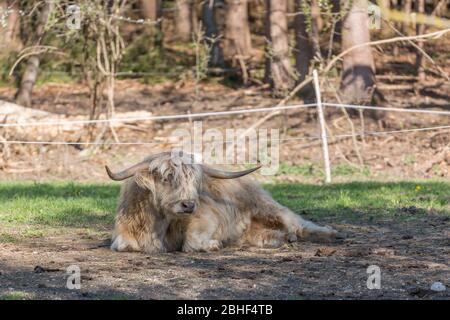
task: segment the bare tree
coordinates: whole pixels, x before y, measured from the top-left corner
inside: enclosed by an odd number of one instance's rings
[[[294,74],[290,63],[289,56],[288,24],[286,15],[287,7],[287,0],[266,0],[266,39],[268,42],[266,46],[265,80],[271,84],[276,94],[281,94],[290,89],[294,83]]]
[[[370,46],[363,46],[352,51],[343,57],[343,66],[341,78],[340,95],[345,103],[366,103],[371,101],[375,88],[375,69],[374,60]],[[342,51],[356,45],[362,44],[370,41],[370,37],[368,25],[368,5],[367,0],[353,0],[348,12],[344,18],[342,29]]]
[[[176,17],[175,24],[176,28],[177,36],[181,41],[185,41],[187,42],[191,40],[192,30],[193,30],[192,25],[192,0],[176,0]]]
[[[19,88],[16,94],[16,98],[15,99],[17,104],[25,106],[30,106],[32,102],[31,98],[32,96],[32,91],[38,75],[40,60],[40,56],[37,54],[35,54],[30,56],[27,60],[25,69],[20,82]],[[41,42],[45,34],[45,28],[49,17],[53,7],[53,1],[45,1],[42,6],[40,10],[36,25],[35,32],[31,36],[28,42],[29,45],[38,46]]]
[[[210,49],[209,67],[224,67],[224,62],[223,53],[219,41],[219,36],[216,22],[215,17],[215,0],[207,0],[203,1],[202,10],[202,21],[205,32],[205,36],[207,44]]]
[[[83,73],[90,90],[91,105],[90,116],[91,121],[99,118],[101,113],[105,111],[108,118],[114,117],[115,109],[115,79],[122,56],[125,49],[125,45],[120,33],[120,19],[115,18],[123,15],[126,7],[126,0],[119,0],[109,3],[102,0],[85,0],[85,4],[89,11],[84,18],[82,34],[84,39]],[[88,125],[88,141],[92,140],[93,134],[94,126]],[[104,90],[106,90],[106,110],[104,110],[103,101]],[[118,141],[118,138],[113,127],[109,125],[115,140]]]
[[[251,37],[248,19],[248,0],[231,0],[227,2],[228,7],[226,15],[226,24],[224,44],[224,55],[231,58],[238,56],[245,58],[251,56],[252,48]]]
[[[294,9],[296,13],[294,22],[295,28],[295,64],[299,82],[304,81],[306,77],[309,73],[309,71],[313,57],[313,50],[311,40],[309,34],[307,30],[307,25],[306,16],[302,9],[303,7],[304,0],[295,0],[295,9]],[[302,93],[308,92],[313,88],[310,84]]]

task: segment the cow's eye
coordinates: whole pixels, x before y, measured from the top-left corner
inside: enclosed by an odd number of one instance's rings
[[[170,174],[166,177],[162,178],[163,183],[169,184],[172,178],[172,175]]]

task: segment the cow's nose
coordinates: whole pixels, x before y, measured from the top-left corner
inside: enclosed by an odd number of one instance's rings
[[[181,204],[181,206],[183,210],[183,212],[188,213],[192,213],[195,209],[195,207],[196,205],[194,201],[182,201]]]

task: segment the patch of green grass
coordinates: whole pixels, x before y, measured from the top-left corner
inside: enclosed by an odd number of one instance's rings
[[[32,237],[30,238],[38,237],[42,237],[46,234],[45,233],[42,229],[30,228],[28,228],[21,232],[21,235],[24,237]]]
[[[294,211],[312,217],[332,217],[335,221],[360,219],[365,220],[390,218],[411,219],[425,216],[429,213],[445,215],[450,214],[450,183],[437,181],[405,181],[403,182],[355,182],[326,185],[299,183],[268,184],[264,187],[280,202]],[[62,229],[69,228],[78,228],[105,232],[112,228],[119,189],[119,184],[52,183],[2,182],[0,186],[0,242],[14,242],[26,237],[40,237],[45,235],[48,228]]]
[[[15,243],[19,242],[19,241],[18,237],[12,234],[6,233],[7,232],[4,232],[0,233],[0,243]]]
[[[323,168],[314,164],[296,165],[290,165],[285,163],[281,163],[279,168],[278,175],[290,175],[306,177],[317,178],[324,178],[324,173]],[[337,165],[332,167],[332,176],[337,177],[346,177],[350,176],[354,178],[356,176],[363,176],[367,177],[371,175],[370,169],[367,167],[360,168],[348,165]]]
[[[103,185],[96,184],[54,183],[27,183],[5,182],[0,184],[0,224],[7,224],[42,225],[51,227],[104,228],[113,224],[116,200],[120,187],[116,184]],[[28,236],[39,236],[38,231],[34,230],[28,230]]]
[[[289,165],[285,163],[281,163],[278,171],[278,175],[284,175],[282,174],[293,175],[298,175],[307,177],[311,177],[322,174],[319,168],[313,164],[308,164],[299,166],[295,166]]]
[[[299,213],[305,212],[316,217],[332,216],[337,219],[341,218],[346,220],[387,218],[413,219],[431,212],[444,215],[450,215],[450,183],[437,181],[405,181],[403,182],[355,182],[326,185],[302,184],[288,184],[266,185],[266,187],[276,199],[286,206]]]
[[[28,300],[33,298],[33,296],[29,293],[21,291],[11,291],[13,292],[6,293],[2,295],[0,295],[0,300]]]
[[[342,176],[340,177],[347,176],[345,177],[352,176],[358,176],[358,175],[367,177],[371,175],[371,172],[369,167],[364,167],[360,168],[348,165],[337,165],[332,168],[332,175],[336,177]]]

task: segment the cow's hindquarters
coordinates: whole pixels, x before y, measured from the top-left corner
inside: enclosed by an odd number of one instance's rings
[[[299,239],[318,240],[329,240],[334,238],[337,232],[329,227],[323,227],[316,224],[303,218],[289,209],[283,206],[271,198],[265,191],[258,192],[260,193],[255,192],[257,200],[255,199],[258,204],[252,211],[251,220],[256,220],[261,224],[269,228],[284,231],[286,234],[287,239],[292,240],[296,235]]]

